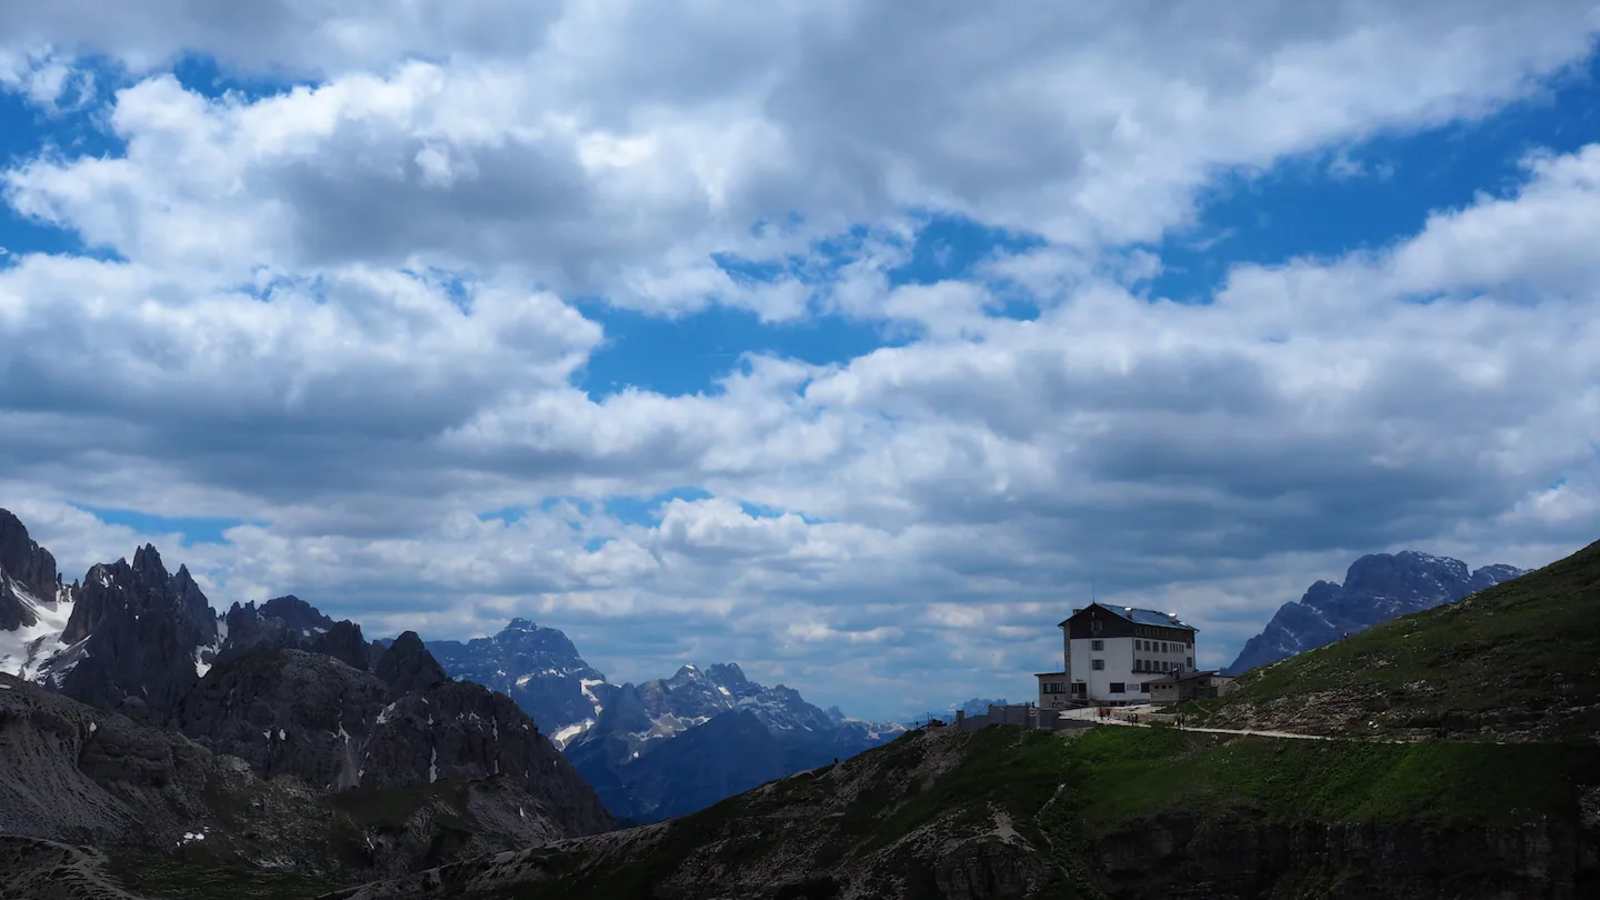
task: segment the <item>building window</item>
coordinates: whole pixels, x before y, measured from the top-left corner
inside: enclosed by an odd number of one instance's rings
[[[1097,619],[1093,619],[1090,624],[1091,634],[1100,634],[1103,629],[1103,625],[1101,621]]]
[[[1109,683],[1108,689],[1110,694],[1121,694],[1125,693],[1125,683],[1120,682]]]
[[[1150,683],[1146,682],[1140,684],[1140,693],[1150,693]]]
[[[1094,659],[1091,663],[1092,670],[1104,670],[1105,666],[1105,661],[1102,659]]]
[[[1193,657],[1186,658],[1186,663],[1187,667],[1192,669],[1194,666],[1194,661]]]
[[[1096,639],[1091,641],[1091,651],[1104,651],[1104,641]]]

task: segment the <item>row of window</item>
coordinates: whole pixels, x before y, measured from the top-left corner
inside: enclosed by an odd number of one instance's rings
[[[1155,641],[1135,639],[1136,649],[1151,652],[1182,652],[1187,645],[1177,642]],[[1105,642],[1101,639],[1092,639],[1090,649],[1094,651],[1103,651]]]
[[[1114,682],[1108,684],[1108,692],[1114,694],[1120,694],[1128,692],[1129,687],[1126,683],[1118,682]],[[1150,693],[1151,689],[1151,683],[1140,683],[1133,689],[1140,693]]]
[[[1157,660],[1134,660],[1133,672],[1166,673],[1180,671],[1187,667],[1193,668],[1193,657],[1188,657],[1184,665],[1173,661]],[[1097,671],[1103,671],[1105,667],[1105,659],[1091,659],[1091,669]]]
[[[1051,694],[1066,693],[1067,685],[1063,682],[1044,682],[1041,687],[1042,694]]]

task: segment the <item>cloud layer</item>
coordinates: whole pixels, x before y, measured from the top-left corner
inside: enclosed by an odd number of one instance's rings
[[[665,17],[655,5],[612,3],[526,14],[417,5],[328,15],[314,4],[260,5],[233,22],[173,11],[167,27],[30,10],[0,12],[0,84],[39,110],[37,146],[0,175],[13,215],[76,236],[83,252],[51,255],[14,246],[0,269],[0,494],[74,570],[155,536],[93,517],[87,507],[240,520],[223,542],[181,549],[220,603],[291,591],[376,629],[478,634],[519,613],[565,628],[614,677],[648,677],[685,660],[739,659],[755,673],[880,716],[966,695],[1027,691],[1026,673],[1052,665],[1054,621],[1089,592],[1179,610],[1203,629],[1201,663],[1219,663],[1280,604],[1362,552],[1407,546],[1529,566],[1569,551],[1600,531],[1600,326],[1593,247],[1600,235],[1600,144],[1563,154],[1529,149],[1518,175],[1385,248],[1234,266],[1206,303],[1180,304],[1149,294],[1163,238],[1200,231],[1199,198],[1217,182],[1372,138],[1478,119],[1542,91],[1589,58],[1600,15],[1565,4],[1414,5],[1407,13],[1353,3],[1219,20],[1198,6],[1017,18],[806,4],[761,12],[709,4]],[[709,392],[672,396],[642,384],[602,398],[579,389],[576,377],[609,335],[574,304],[592,297],[663,318],[723,307],[775,324],[836,315],[896,339],[862,356],[819,365],[750,351]],[[968,272],[920,284],[896,275],[929,215],[956,216],[1027,241],[996,245]],[[49,121],[74,114],[102,123],[114,150],[75,156],[49,141]],[[188,54],[205,54],[233,79],[212,91],[168,71]],[[616,498],[646,498],[647,515],[624,512]]]

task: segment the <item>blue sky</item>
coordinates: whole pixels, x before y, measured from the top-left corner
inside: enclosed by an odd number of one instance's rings
[[[1025,696],[1058,647],[1051,628],[1085,594],[1179,611],[1202,628],[1201,663],[1223,665],[1277,607],[1364,553],[1409,548],[1535,566],[1600,537],[1600,316],[1594,315],[1600,181],[1600,11],[1574,3],[1293,6],[1262,2],[1230,23],[1179,3],[1159,10],[784,9],[549,6],[545,18],[514,17],[490,3],[271,7],[199,21],[189,9],[0,12],[0,263],[0,496],[74,572],[154,539],[170,561],[189,563],[217,606],[293,592],[380,635],[411,627],[444,638],[486,633],[516,614],[567,630],[594,665],[623,680],[726,659],[860,715],[897,716],[971,696]]]

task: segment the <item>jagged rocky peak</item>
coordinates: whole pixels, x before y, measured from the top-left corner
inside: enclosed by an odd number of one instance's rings
[[[393,641],[378,660],[374,670],[375,674],[390,687],[392,693],[399,694],[425,689],[449,680],[444,670],[434,658],[414,631],[406,631]]]
[[[1383,622],[1452,601],[1524,574],[1521,569],[1505,564],[1487,565],[1474,570],[1461,560],[1409,550],[1393,554],[1381,553],[1362,556],[1349,566],[1343,584],[1321,580],[1312,584],[1299,601],[1282,605],[1262,632],[1249,640],[1228,670],[1236,674],[1318,647]]]
[[[158,551],[153,544],[147,543],[136,549],[132,566],[133,571],[142,577],[153,580],[158,578],[163,580],[169,577]]]
[[[53,600],[60,582],[55,560],[52,554],[32,540],[22,522],[8,510],[0,508],[0,572],[34,597],[41,600]],[[0,622],[0,628],[7,627]]]
[[[217,626],[207,598],[184,565],[176,574],[169,574],[155,546],[147,544],[136,551],[132,565],[123,558],[112,564],[95,564],[88,572],[63,640],[70,644],[85,638],[104,621],[132,617],[154,616],[198,637],[198,645],[216,644]]]
[[[54,557],[45,549],[32,540],[22,522],[8,510],[0,509],[0,671],[25,678],[36,678],[40,666],[59,648],[59,641],[69,619],[76,587],[63,587]]]
[[[527,618],[514,618],[492,639],[497,643],[525,652],[542,652],[558,658],[577,659],[579,654],[573,642],[559,629],[539,627]]]
[[[305,601],[292,594],[269,599],[262,604],[259,611],[262,616],[281,620],[290,628],[305,631],[331,627],[333,620]]]
[[[226,658],[261,647],[294,648],[330,655],[355,668],[365,670],[371,667],[370,649],[363,636],[359,625],[349,620],[335,621],[310,604],[292,594],[267,600],[258,607],[252,602],[234,604],[223,618],[227,639],[220,656]]]
[[[720,663],[707,666],[706,675],[717,684],[730,687],[749,685],[750,681],[736,663]]]
[[[65,646],[39,667],[38,677],[70,696],[100,708],[119,710],[140,719],[164,722],[207,664],[204,657],[218,645],[217,622],[204,593],[185,566],[170,575],[155,547],[147,544],[136,551],[132,565],[124,559],[91,567],[78,593],[60,640]]]

